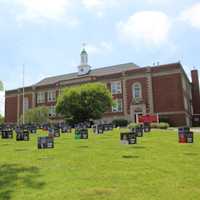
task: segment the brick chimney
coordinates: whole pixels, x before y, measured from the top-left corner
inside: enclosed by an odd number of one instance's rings
[[[200,90],[199,83],[198,70],[194,69],[196,70],[192,70],[191,72],[192,82],[192,101],[194,114],[200,114]]]

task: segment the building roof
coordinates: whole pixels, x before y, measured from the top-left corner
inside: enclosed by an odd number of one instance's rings
[[[62,75],[50,77],[48,77],[35,84],[34,86],[38,87],[39,86],[50,85],[55,84],[59,82],[69,80],[78,78],[82,77],[91,76],[104,76],[104,75],[120,73],[129,70],[138,68],[140,67],[133,63],[127,63],[125,64],[115,65],[107,67],[99,68],[91,70],[87,75],[83,75],[83,76],[78,75],[78,73],[73,73]]]

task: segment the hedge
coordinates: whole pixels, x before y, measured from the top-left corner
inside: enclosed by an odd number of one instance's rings
[[[162,123],[151,123],[151,128],[160,129],[168,129],[169,128],[169,124],[168,123],[164,123],[160,122]]]
[[[112,124],[116,127],[126,127],[128,124],[128,120],[124,119],[116,119],[112,121]]]
[[[140,124],[134,123],[130,123],[128,126],[129,129],[137,128],[140,127]]]

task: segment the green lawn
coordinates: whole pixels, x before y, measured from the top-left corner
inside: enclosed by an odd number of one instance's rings
[[[138,144],[129,146],[120,144],[119,139],[119,132],[116,130],[102,135],[89,134],[89,140],[74,140],[74,134],[64,135],[55,139],[55,149],[41,150],[37,150],[37,136],[32,134],[30,142],[16,142],[15,139],[11,140],[4,140],[0,139],[0,200],[66,200],[169,200],[200,200],[200,134],[195,134],[195,144],[178,144],[176,132],[168,131],[153,131],[142,138],[138,138]]]

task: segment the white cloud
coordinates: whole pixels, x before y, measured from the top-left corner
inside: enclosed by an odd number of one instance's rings
[[[119,35],[121,39],[134,44],[139,42],[152,45],[159,45],[167,41],[168,39],[171,23],[169,18],[165,13],[157,11],[142,11],[136,13],[128,18],[128,20],[124,22],[123,21],[119,22],[117,27],[118,29]]]
[[[76,19],[71,19],[71,18],[68,13],[72,7],[73,3],[73,1],[67,0],[16,0],[17,5],[21,7],[21,12],[17,14],[17,21],[19,22],[30,21],[38,23],[45,22],[43,21],[49,20],[60,21],[69,16],[70,20],[66,20],[69,22],[73,25],[77,23]]]
[[[130,0],[81,0],[82,5],[88,10],[92,12],[98,16],[98,17],[102,17],[105,13],[106,10],[109,9],[113,9],[113,7],[119,7],[126,4],[127,3],[132,1]]]
[[[200,3],[197,3],[193,5],[192,6],[185,10],[181,13],[180,19],[187,22],[192,26],[196,28],[200,29]]]
[[[113,48],[111,43],[103,41],[104,42],[102,42],[98,44],[88,44],[86,47],[88,53],[94,55],[108,54],[112,52]]]
[[[85,8],[91,11],[96,12],[96,13],[100,18],[103,14],[103,10],[105,9],[106,5],[106,1],[102,0],[82,0],[82,4],[86,7]]]

